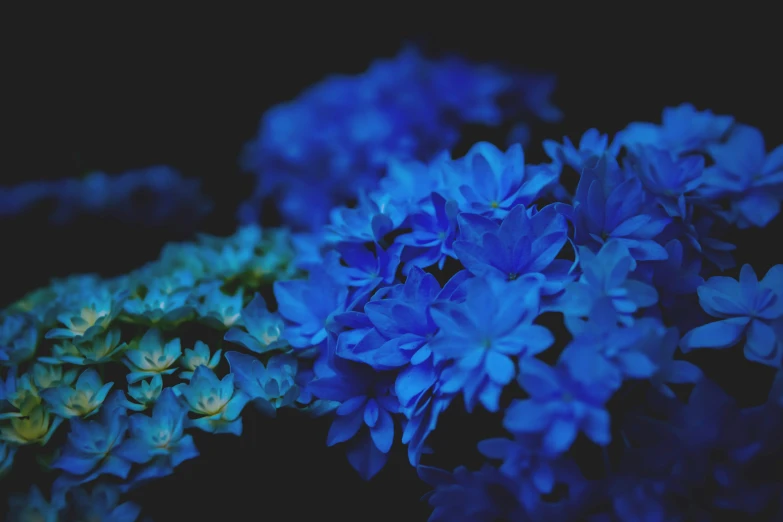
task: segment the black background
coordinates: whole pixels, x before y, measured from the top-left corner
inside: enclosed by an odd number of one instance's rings
[[[244,142],[254,136],[259,118],[266,108],[288,99],[329,73],[360,73],[374,58],[394,56],[404,41],[419,43],[429,53],[456,52],[475,60],[505,62],[559,75],[555,99],[566,118],[558,125],[536,125],[527,155],[533,162],[543,159],[538,143],[545,138],[577,137],[590,126],[612,134],[631,121],[659,121],[662,107],[687,101],[762,129],[769,149],[783,142],[779,56],[768,13],[733,13],[719,19],[705,12],[683,18],[682,13],[620,11],[586,15],[563,6],[546,13],[513,14],[522,4],[510,10],[473,7],[455,19],[445,15],[422,21],[413,10],[397,18],[387,12],[331,14],[339,24],[302,7],[297,14],[259,11],[227,15],[182,13],[127,13],[108,16],[41,13],[29,18],[7,17],[3,65],[1,184],[76,176],[95,169],[112,173],[157,164],[169,164],[188,177],[200,178],[216,209],[197,229],[225,235],[235,230],[234,210],[253,180],[240,174],[236,159]],[[339,448],[325,449],[328,420],[311,421],[289,413],[271,422],[247,415],[243,437],[205,435],[196,438],[203,457],[183,464],[174,475],[138,492],[135,497],[155,521],[238,519],[306,520],[311,514],[348,520],[425,520],[430,508],[417,499],[428,488],[418,481],[402,449],[397,447],[387,467],[370,484],[358,479]],[[191,238],[193,229],[131,226],[91,217],[60,230],[47,226],[45,207],[24,216],[0,222],[1,302],[5,304],[54,278],[84,271],[116,276],[155,258],[164,242]],[[452,412],[440,429],[457,433],[436,439],[445,455],[456,456],[448,465],[477,463],[473,442],[455,445],[466,425]],[[746,232],[740,239],[740,262],[753,261],[760,274],[777,261],[772,247],[763,255],[754,250],[762,237],[781,237],[780,219],[773,230]],[[478,128],[469,130],[459,151],[480,138],[501,141],[499,132]],[[16,490],[28,487],[11,479]]]

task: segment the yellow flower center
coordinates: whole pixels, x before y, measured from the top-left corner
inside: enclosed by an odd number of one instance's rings
[[[92,403],[93,393],[88,391],[77,390],[72,394],[71,394],[66,404],[66,408],[75,415],[79,416],[83,416],[93,411],[97,405]]]
[[[11,425],[19,437],[29,442],[35,442],[42,439],[48,433],[49,421],[49,414],[43,406],[39,406],[30,412],[29,417],[15,418],[11,418]]]

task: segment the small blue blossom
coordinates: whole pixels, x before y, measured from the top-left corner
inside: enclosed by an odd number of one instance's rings
[[[242,420],[240,415],[244,407],[250,399],[246,394],[235,388],[233,374],[229,373],[221,381],[212,370],[205,366],[198,366],[195,371],[189,383],[178,385],[175,389],[185,400],[191,412],[198,414],[198,418],[190,420],[190,425],[208,433],[229,433],[239,436],[242,432]]]
[[[432,213],[424,209],[410,216],[408,221],[412,230],[397,237],[395,242],[405,247],[402,256],[404,264],[403,271],[406,275],[414,266],[424,268],[435,265],[442,270],[448,257],[457,258],[452,246],[456,237],[458,205],[455,200],[447,200],[437,192],[433,192],[430,197],[432,202]]]
[[[73,386],[59,386],[41,391],[41,397],[46,401],[52,412],[63,418],[88,417],[97,413],[115,383],[109,382],[104,384],[97,371],[93,369],[86,369],[79,377]]]
[[[0,317],[0,364],[18,364],[29,360],[35,353],[40,337],[36,319],[32,314],[23,312],[5,313]]]
[[[146,292],[143,297],[132,297],[124,303],[123,311],[135,322],[150,325],[175,325],[188,319],[195,314],[195,310],[191,303],[191,288],[172,289],[169,282],[164,279],[153,279],[146,288]]]
[[[520,364],[519,384],[531,395],[529,399],[513,401],[506,411],[503,424],[506,429],[515,434],[532,434],[541,433],[543,437],[542,443],[545,450],[554,453],[560,453],[569,449],[580,430],[596,444],[604,446],[610,443],[610,417],[604,406],[612,392],[611,387],[604,386],[599,382],[592,382],[587,386],[573,378],[564,366],[552,367],[536,359],[526,358]]]
[[[531,206],[545,188],[557,181],[558,174],[555,170],[543,167],[524,167],[524,154],[520,145],[513,145],[504,153],[490,143],[482,142],[473,146],[465,157],[443,167],[452,171],[447,177],[453,178],[455,192],[454,197],[458,202],[460,210],[501,220],[517,205]]]
[[[221,291],[221,282],[215,282],[210,284],[201,285],[195,296],[199,303],[195,305],[196,311],[201,320],[213,327],[219,329],[232,328],[240,319],[244,296],[242,288],[233,295],[228,295]]]
[[[349,452],[349,462],[365,479],[369,479],[383,467],[386,461],[386,455],[391,449],[395,432],[393,414],[398,413],[400,408],[399,402],[393,394],[388,379],[379,379],[368,367],[348,364],[334,376],[316,379],[309,384],[309,391],[318,398],[339,402],[340,406],[335,410],[336,416],[327,435],[327,445],[329,446],[354,439]],[[360,429],[364,424],[368,427],[371,442],[360,434]]]
[[[585,167],[593,167],[599,158],[604,155],[609,147],[609,140],[608,135],[602,134],[595,128],[586,131],[581,137],[577,148],[568,137],[563,137],[563,145],[553,140],[544,140],[543,145],[544,151],[550,159],[560,166],[568,166],[580,174]]]
[[[247,395],[254,407],[266,415],[274,417],[278,409],[283,407],[292,406],[299,397],[300,389],[295,381],[298,365],[296,358],[287,354],[274,355],[267,361],[266,365],[256,357],[235,352],[228,352],[226,356],[235,379],[237,388]]]
[[[30,369],[28,375],[32,377],[32,382],[38,390],[53,388],[60,386],[71,386],[76,380],[79,373],[79,369],[64,370],[63,366],[59,365],[53,365],[38,363],[34,363]]]
[[[193,349],[185,349],[183,354],[180,359],[180,364],[184,371],[178,374],[181,379],[190,379],[198,366],[205,366],[213,370],[218,365],[222,353],[221,349],[216,350],[214,354],[210,354],[210,350],[208,345],[201,341],[196,341]]]
[[[706,313],[720,320],[696,328],[685,334],[679,345],[684,352],[699,348],[728,348],[745,339],[744,353],[747,359],[774,367],[780,367],[783,356],[783,339],[781,339],[783,320],[783,265],[774,265],[760,282],[751,266],[746,264],[742,267],[738,281],[729,277],[719,276],[710,278],[698,290],[700,304]]]
[[[385,370],[399,368],[409,363],[420,364],[431,356],[429,342],[438,329],[430,314],[430,305],[437,299],[449,299],[455,290],[469,275],[466,271],[462,271],[453,277],[442,290],[435,277],[418,268],[414,268],[407,277],[405,283],[386,288],[384,293],[366,304],[364,308],[365,315],[360,318],[368,322],[360,328],[340,333],[337,341],[336,350],[337,355],[346,359],[367,364],[378,370]]]
[[[727,133],[734,123],[734,118],[730,116],[716,115],[709,110],[699,111],[691,104],[684,103],[676,107],[668,107],[663,110],[662,125],[644,122],[636,122],[632,123],[619,133],[616,139],[620,145],[632,148],[641,145],[649,145],[678,155],[689,152],[705,151],[708,146],[721,140]]]
[[[143,380],[134,385],[128,385],[128,394],[135,402],[128,402],[126,405],[127,408],[134,411],[142,411],[148,408],[157,401],[163,389],[163,382],[161,374],[157,374],[148,380]]]
[[[385,249],[379,245],[375,245],[374,252],[363,245],[350,243],[341,243],[334,248],[340,255],[341,264],[337,265],[331,273],[339,280],[355,290],[353,297],[354,301],[368,295],[381,285],[391,285],[395,280],[400,261],[400,254],[404,245],[396,243]]]
[[[401,205],[394,203],[388,195],[379,193],[366,194],[360,193],[358,205],[354,208],[340,207],[334,208],[330,214],[330,223],[326,228],[325,239],[331,243],[350,242],[358,243],[371,242],[383,242],[384,237],[402,224],[407,216],[407,210]]]
[[[624,379],[631,378],[639,379],[652,377],[658,369],[646,353],[639,349],[652,338],[659,344],[665,330],[657,319],[649,318],[638,319],[631,327],[620,327],[617,322],[615,309],[610,301],[604,300],[594,307],[588,320],[562,353],[560,359],[574,378],[587,384],[598,381],[613,389],[619,389]]]
[[[343,309],[347,302],[349,292],[348,288],[336,281],[334,277],[323,271],[310,272],[310,279],[304,280],[278,281],[274,283],[274,294],[278,304],[278,310],[281,316],[287,321],[286,328],[286,338],[292,347],[300,349],[318,346],[326,341],[328,336],[327,325],[335,312]]]
[[[641,281],[630,278],[637,264],[623,243],[615,240],[607,242],[596,255],[585,247],[578,248],[580,266],[582,273],[578,281],[569,284],[558,304],[566,317],[567,324],[572,333],[576,333],[582,328],[580,319],[589,316],[594,307],[602,301],[608,301],[613,308],[616,316],[616,321],[629,327],[634,321],[633,315],[639,310],[653,305],[659,300],[655,288]]]
[[[131,463],[116,453],[125,438],[128,426],[128,418],[124,409],[110,406],[104,409],[99,421],[86,421],[76,418],[71,419],[70,425],[71,429],[64,450],[52,464],[52,468],[59,469],[66,473],[56,479],[55,489],[58,490],[89,482],[104,474],[115,476],[123,479],[127,478],[131,468]]]
[[[568,226],[565,218],[558,214],[555,206],[548,206],[531,216],[523,205],[518,205],[511,210],[499,225],[482,216],[464,213],[459,216],[460,236],[454,243],[454,250],[464,267],[478,277],[493,277],[509,281],[528,274],[542,274],[546,276],[546,282],[541,290],[549,295],[559,292],[569,280],[573,262],[555,259],[568,240]]]
[[[168,388],[161,393],[160,397],[153,407],[151,416],[136,413],[130,417],[130,435],[118,449],[118,453],[133,463],[146,465],[140,473],[133,478],[135,482],[168,475],[181,463],[199,455],[192,436],[184,433],[188,420],[187,416],[188,408],[181,402],[172,389]]]
[[[280,314],[269,312],[266,302],[260,294],[256,294],[247,306],[241,312],[241,326],[232,327],[225,335],[224,340],[238,344],[255,353],[263,353],[275,350],[282,350],[288,346],[288,342],[282,336],[285,328],[285,324]]]
[[[38,388],[35,384],[31,374],[27,373],[17,376],[18,370],[13,366],[8,373],[0,388],[0,419],[25,416],[35,407],[41,403],[41,399]],[[6,411],[10,409],[15,411]]]
[[[103,364],[112,361],[127,347],[126,343],[120,341],[121,335],[119,329],[112,329],[105,334],[92,339],[74,344],[66,340],[61,344],[55,346],[52,357],[39,357],[40,361],[52,364],[61,364],[65,363],[83,366]]]
[[[694,192],[703,184],[704,157],[699,155],[674,158],[670,152],[649,147],[640,147],[634,151],[632,159],[633,168],[632,172],[637,175],[645,189],[654,196],[669,216],[683,218],[688,216],[688,200],[694,197]]]
[[[527,435],[518,437],[514,439],[500,438],[487,439],[479,442],[478,447],[481,454],[490,459],[495,459],[503,461],[498,470],[511,479],[518,485],[519,491],[518,496],[523,504],[529,508],[533,508],[538,504],[540,495],[552,493],[556,482],[555,463],[556,454],[550,454],[542,448],[538,437]]]
[[[558,203],[557,205],[572,222],[575,228],[574,240],[577,245],[588,247],[595,252],[606,242],[614,238],[623,243],[637,261],[659,260],[665,259],[667,254],[664,248],[656,239],[673,220],[656,203],[655,199],[647,193],[638,177],[626,177],[613,159],[604,156],[595,168],[583,170],[575,195],[573,206]]]
[[[739,125],[734,127],[726,143],[713,145],[709,149],[709,153],[715,161],[715,166],[708,168],[704,177],[704,193],[713,198],[729,197],[731,205],[730,211],[722,215],[740,228],[747,228],[751,226],[764,227],[779,213],[783,199],[783,144],[767,154],[764,138],[759,130],[746,125]]]
[[[50,413],[49,408],[42,404],[33,405],[22,415],[15,415],[0,423],[0,440],[16,445],[24,445],[37,444],[44,445],[48,443],[55,431],[63,421],[63,418]]]
[[[151,327],[133,347],[125,351],[125,358],[123,362],[131,371],[126,377],[129,384],[137,382],[143,379],[157,375],[170,375],[177,371],[175,364],[182,354],[180,339],[177,338],[164,343],[160,330]]]
[[[554,336],[544,327],[533,323],[539,312],[541,278],[532,276],[526,276],[507,283],[494,279],[488,280],[477,278],[466,281],[466,297],[464,302],[440,301],[433,303],[431,310],[433,320],[441,329],[430,343],[430,348],[438,358],[455,361],[453,365],[446,368],[441,376],[443,392],[451,393],[462,391],[465,399],[466,409],[470,412],[478,401],[490,411],[498,411],[500,392],[515,378],[516,370],[512,357],[531,357],[547,349],[554,341]]]
[[[63,324],[65,328],[57,328],[47,331],[45,338],[50,339],[72,339],[76,341],[85,341],[107,330],[113,321],[121,312],[127,296],[127,291],[115,294],[105,290],[98,293],[89,293],[85,296],[85,301],[66,312],[58,314],[57,319]]]

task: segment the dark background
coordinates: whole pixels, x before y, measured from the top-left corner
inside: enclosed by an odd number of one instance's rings
[[[77,176],[96,169],[111,173],[158,164],[169,164],[186,176],[201,179],[206,193],[217,204],[199,230],[226,235],[235,229],[234,212],[239,201],[251,190],[252,177],[240,175],[236,159],[244,142],[254,136],[259,118],[266,108],[289,99],[329,73],[360,73],[374,58],[394,56],[404,41],[417,43],[434,55],[449,50],[480,61],[501,61],[559,75],[555,100],[566,116],[560,125],[536,125],[526,155],[534,162],[544,158],[538,143],[545,138],[579,137],[590,126],[612,134],[631,121],[659,121],[662,108],[687,101],[762,129],[769,149],[783,142],[779,57],[771,26],[763,21],[770,13],[734,13],[721,19],[702,13],[684,20],[681,13],[618,12],[586,16],[565,8],[522,16],[497,8],[484,19],[476,13],[402,23],[386,13],[346,13],[336,25],[313,13],[237,13],[227,17],[129,13],[105,18],[42,13],[28,19],[8,18],[3,52],[2,145],[0,184]],[[220,518],[305,520],[310,513],[342,520],[425,520],[430,509],[418,499],[428,488],[418,481],[401,448],[397,448],[385,470],[369,484],[356,477],[340,448],[325,449],[328,420],[311,421],[289,413],[272,422],[245,416],[245,436],[198,436],[202,458],[182,464],[176,475],[141,490],[135,497],[155,521]],[[26,216],[0,221],[1,304],[5,304],[54,278],[84,271],[116,276],[155,258],[164,242],[192,238],[193,229],[131,226],[90,217],[61,230],[47,225],[47,208],[39,208]],[[441,431],[456,430],[453,436],[435,439],[449,466],[477,463],[473,442],[452,443],[465,428],[456,412],[446,416]],[[775,233],[750,231],[740,237],[740,262],[753,261],[761,274],[778,259],[758,254],[759,238]],[[497,130],[469,129],[460,151],[481,138],[502,142]]]

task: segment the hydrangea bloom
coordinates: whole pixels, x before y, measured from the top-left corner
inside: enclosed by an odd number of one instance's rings
[[[203,365],[197,367],[189,383],[185,385],[179,385],[176,389],[186,402],[191,412],[199,416],[189,422],[194,426],[206,432],[217,433],[231,433],[240,436],[242,429],[242,421],[239,415],[250,397],[234,387],[234,374],[228,374],[220,380],[211,369]]]
[[[348,463],[366,480],[376,476],[390,459],[398,437],[423,479],[432,485],[432,520],[662,520],[751,519],[780,514],[783,386],[782,264],[772,267],[760,282],[751,265],[743,265],[736,280],[725,273],[743,252],[727,241],[730,228],[767,227],[780,212],[780,147],[769,152],[758,130],[687,104],[664,110],[662,125],[638,122],[612,136],[591,128],[577,141],[544,141],[547,163],[532,165],[518,142],[504,151],[481,141],[460,158],[449,154],[461,122],[495,124],[524,110],[548,121],[559,116],[548,100],[552,81],[454,60],[431,61],[410,51],[393,60],[377,63],[364,76],[332,79],[268,113],[244,161],[266,179],[239,214],[252,223],[259,200],[276,200],[290,228],[266,229],[247,223],[229,237],[200,236],[193,242],[166,245],[158,259],[126,275],[106,279],[94,275],[72,276],[32,292],[0,313],[0,475],[9,473],[19,454],[47,445],[37,461],[54,471],[51,501],[33,488],[24,504],[12,502],[12,517],[97,517],[134,520],[139,512],[120,496],[199,455],[190,430],[240,435],[247,404],[269,417],[286,407],[331,421],[325,444],[345,450]],[[453,473],[432,468],[444,444],[469,435],[442,423],[446,409],[473,416],[488,412],[480,430],[497,429],[458,449],[459,458],[487,460],[477,471],[458,466]],[[739,380],[734,364],[755,382],[748,397],[731,397]],[[690,353],[699,348],[723,349],[731,372],[714,367],[715,352]],[[54,433],[61,424],[70,437],[62,449]],[[574,191],[566,175],[579,175]],[[506,111],[506,95],[518,104]]]

